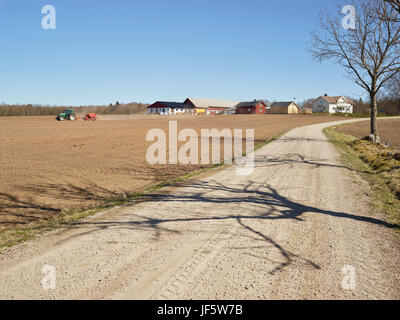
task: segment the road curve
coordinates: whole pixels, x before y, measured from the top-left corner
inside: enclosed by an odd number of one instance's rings
[[[400,299],[400,248],[393,226],[381,215],[371,209],[364,191],[369,188],[354,171],[343,166],[333,145],[327,141],[321,129],[342,122],[335,122],[297,128],[255,152],[255,171],[249,176],[236,176],[234,165],[207,176],[193,180],[181,187],[169,188],[148,196],[146,200],[125,207],[117,208],[84,220],[65,230],[50,233],[30,243],[22,244],[6,250],[0,256],[0,299]],[[46,264],[56,269],[54,290],[44,290],[41,283],[44,276],[41,271]]]

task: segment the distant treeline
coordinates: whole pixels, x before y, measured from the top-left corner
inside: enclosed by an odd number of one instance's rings
[[[55,116],[59,113],[66,109],[72,108],[77,114],[93,113],[107,115],[127,115],[132,114],[145,113],[147,108],[148,104],[136,103],[121,104],[117,102],[116,104],[111,104],[107,106],[81,106],[77,107],[61,106],[52,106],[30,105],[32,104],[24,105],[8,105],[6,104],[0,105],[0,116]]]

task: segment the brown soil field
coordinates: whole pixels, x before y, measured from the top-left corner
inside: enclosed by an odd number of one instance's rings
[[[89,208],[100,204],[110,199],[140,191],[147,187],[163,181],[181,176],[201,167],[192,165],[180,165],[150,166],[146,160],[146,150],[153,142],[146,142],[146,134],[150,129],[159,128],[168,132],[168,120],[178,120],[178,131],[184,128],[201,129],[225,128],[234,129],[255,129],[256,141],[263,141],[292,128],[315,123],[344,119],[340,117],[291,115],[245,116],[224,116],[204,117],[188,116],[166,117],[139,115],[137,116],[102,116],[100,121],[94,122],[77,121],[73,122],[56,122],[53,117],[0,117],[0,230],[54,217],[64,210]]]
[[[378,131],[380,136],[384,143],[391,142],[395,148],[400,149],[400,118],[396,119],[390,119],[378,120]],[[345,134],[348,134],[361,139],[369,135],[370,129],[370,121],[363,121],[365,122],[354,123],[341,126],[337,128],[338,131]]]

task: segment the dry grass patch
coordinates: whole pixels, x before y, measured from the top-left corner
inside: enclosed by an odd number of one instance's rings
[[[337,148],[342,158],[343,163],[347,166],[358,172],[369,184],[371,188],[367,193],[370,198],[372,206],[384,213],[396,223],[400,223],[400,153],[395,149],[373,144],[365,140],[361,140],[353,136],[338,132],[336,127],[324,129],[324,132],[330,140]]]
[[[400,152],[394,149],[379,145],[375,145],[365,140],[355,140],[349,144],[359,156],[375,173],[380,174],[387,184],[390,190],[400,199]]]

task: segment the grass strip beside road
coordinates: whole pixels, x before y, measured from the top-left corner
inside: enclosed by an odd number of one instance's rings
[[[325,128],[324,133],[328,138],[336,147],[340,155],[344,165],[358,172],[369,184],[371,189],[367,193],[370,199],[370,203],[373,208],[382,212],[390,219],[392,223],[400,224],[400,159],[397,159],[397,154],[396,150],[382,146],[375,145],[365,140],[361,140],[355,137],[338,132],[335,127]]]

